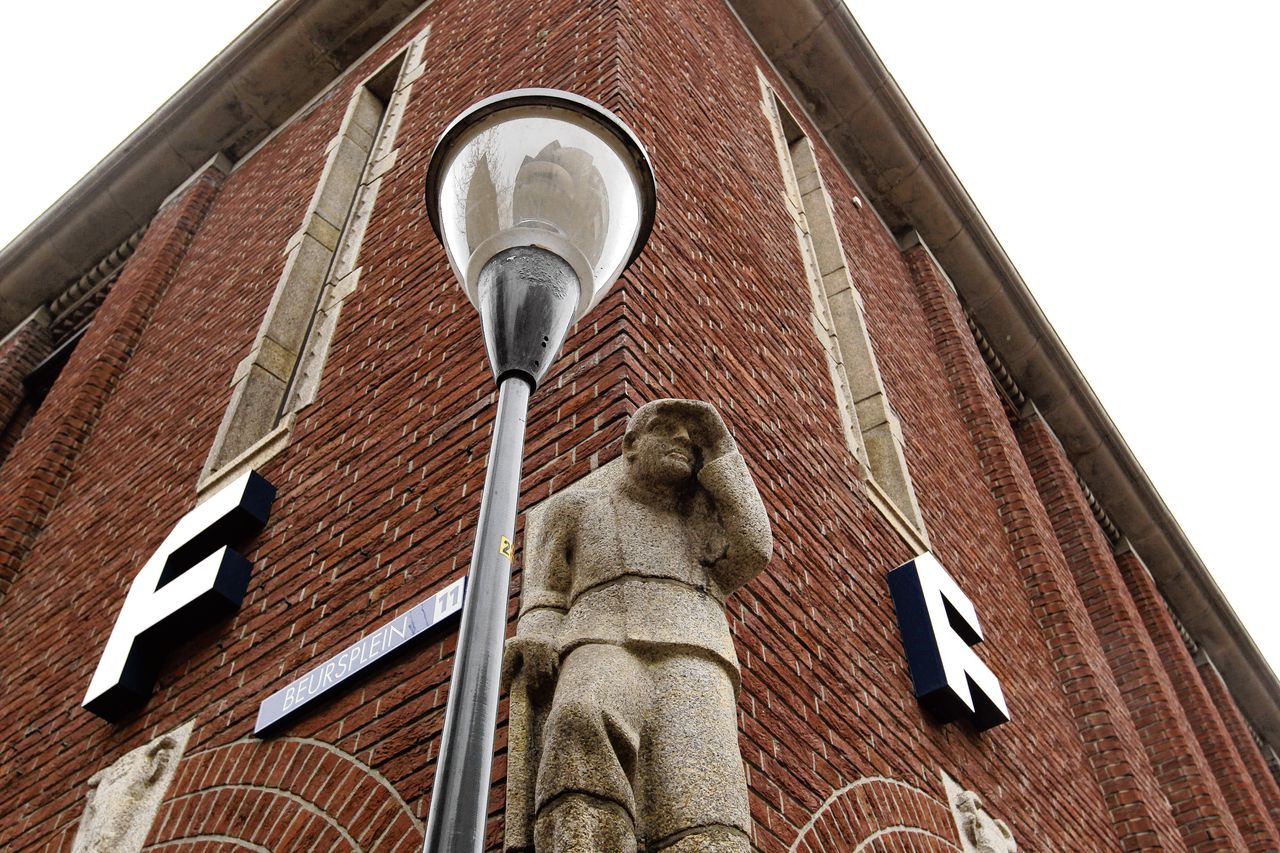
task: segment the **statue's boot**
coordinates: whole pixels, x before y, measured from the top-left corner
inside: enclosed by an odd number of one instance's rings
[[[751,853],[750,840],[740,830],[732,828],[712,826],[699,829],[681,836],[671,843],[655,848],[658,853]]]
[[[624,809],[616,804],[583,795],[570,794],[559,798],[541,811],[535,822],[535,853],[600,853],[604,851],[627,853],[637,850],[633,822]]]

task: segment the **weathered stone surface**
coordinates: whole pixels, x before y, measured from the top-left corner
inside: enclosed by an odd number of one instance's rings
[[[160,804],[172,780],[194,724],[190,722],[126,754],[90,778],[88,799],[72,848],[73,853],[133,853],[142,849]]]
[[[964,789],[959,783],[944,773],[943,780],[965,853],[1017,853],[1017,845],[1007,824],[991,815],[985,808],[979,795],[972,791]]]
[[[536,828],[536,850],[552,853],[566,853],[570,851],[603,850],[629,851],[635,847],[635,834],[633,820],[614,804],[577,794],[571,794],[561,798],[552,806],[539,815]]]
[[[512,691],[508,777],[507,850],[578,851],[649,849],[692,850],[747,850],[751,829],[735,714],[739,670],[723,607],[725,598],[761,571],[772,553],[769,521],[741,455],[714,407],[693,401],[661,400],[642,407],[631,419],[624,442],[624,458],[553,498],[527,521],[525,579],[518,636],[509,644],[505,669]]]
[[[734,830],[723,827],[708,827],[676,839],[671,843],[657,849],[664,853],[747,853],[751,848],[748,837]]]

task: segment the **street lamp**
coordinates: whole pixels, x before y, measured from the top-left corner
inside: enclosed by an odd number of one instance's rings
[[[522,89],[502,93],[476,103],[450,124],[434,151],[427,178],[426,201],[432,226],[445,248],[451,266],[481,318],[486,347],[500,392],[426,834],[426,853],[478,853],[483,847],[528,396],[546,375],[571,326],[600,301],[643,246],[654,220],[656,186],[645,150],[631,131],[613,114],[587,99],[555,89]]]

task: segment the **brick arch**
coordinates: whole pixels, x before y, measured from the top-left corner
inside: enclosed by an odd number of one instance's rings
[[[353,756],[321,741],[298,738],[284,738],[266,742],[247,739],[185,756],[165,800],[160,806],[145,850],[167,853],[191,850],[243,851],[320,849],[347,852],[420,850],[424,830],[409,806],[384,777]]]
[[[938,799],[904,782],[884,777],[865,777],[832,793],[801,830],[790,848],[791,853],[896,853],[900,851],[929,851],[933,853],[961,853],[962,849],[956,842],[955,825],[950,809]]]

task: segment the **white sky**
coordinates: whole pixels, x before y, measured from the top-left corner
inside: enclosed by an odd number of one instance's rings
[[[855,15],[984,214],[1113,418],[1267,657],[1280,671],[1280,563],[1271,547],[1280,465],[1272,446],[1277,432],[1276,321],[1280,316],[1280,276],[1267,248],[1280,230],[1280,158],[1276,158],[1276,89],[1280,87],[1280,4],[1233,0],[1205,4],[1083,0],[1071,5],[985,0],[966,3],[938,0],[847,0]],[[9,122],[0,139],[0,244],[7,243],[268,6],[267,0],[222,0],[214,6],[159,0],[23,4],[2,13],[8,39],[0,58]]]

